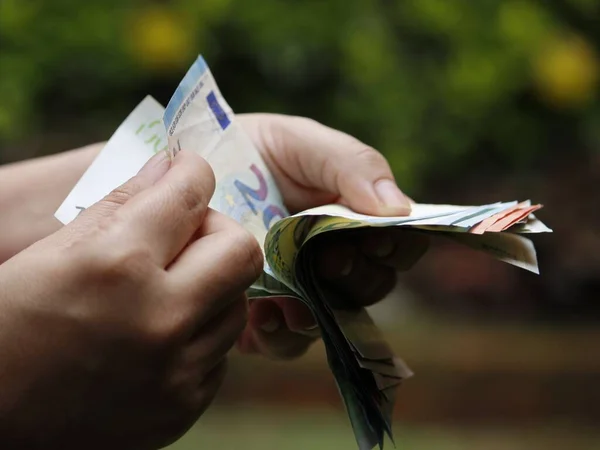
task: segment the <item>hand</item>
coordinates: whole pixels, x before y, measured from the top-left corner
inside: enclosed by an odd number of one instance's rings
[[[69,225],[30,247],[0,266],[0,448],[123,449],[157,449],[172,443],[195,422],[214,398],[226,372],[226,355],[246,325],[247,303],[244,293],[262,270],[262,255],[256,240],[232,220],[206,207],[214,190],[214,176],[209,166],[198,156],[181,151],[171,162],[164,152],[150,160],[137,176],[83,213]]]
[[[386,159],[378,152],[350,136],[306,118],[266,114],[251,114],[237,116],[264,158],[282,193],[287,207],[294,212],[329,203],[341,203],[360,213],[382,216],[398,216],[410,214],[410,200],[398,188]],[[408,270],[427,249],[427,239],[422,235],[401,230],[380,230],[363,230],[343,237],[335,236],[324,241],[320,265],[317,269],[324,283],[328,283],[347,296],[347,303],[343,305],[331,305],[337,308],[350,308],[370,305],[384,298],[396,284],[396,270]],[[287,298],[257,300],[250,305],[249,324],[239,342],[239,349],[245,353],[261,353],[274,358],[292,358],[303,354],[315,339],[315,321],[307,307],[296,300]]]
[[[46,237],[60,229],[62,225],[54,216],[55,212],[102,148],[104,144],[94,144],[82,148],[53,155],[0,166],[0,230],[0,264],[17,254],[35,242]]]

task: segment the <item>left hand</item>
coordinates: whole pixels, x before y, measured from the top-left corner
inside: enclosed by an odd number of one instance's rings
[[[307,118],[270,114],[241,114],[238,119],[252,139],[275,178],[288,209],[293,213],[317,206],[334,203],[342,204],[360,213],[379,216],[402,216],[410,214],[411,202],[398,188],[387,161],[379,152],[350,136]],[[395,287],[397,270],[407,270],[424,254],[428,243],[425,236],[397,229],[382,229],[356,233],[351,241],[335,235],[327,240],[319,259],[320,264],[317,270],[323,281],[347,295],[348,303],[334,307],[345,308],[370,305],[384,298]],[[251,303],[248,324],[237,345],[243,353],[261,353],[272,358],[287,359],[301,356],[317,338],[314,332],[316,323],[309,309],[296,299],[282,298],[256,300]]]

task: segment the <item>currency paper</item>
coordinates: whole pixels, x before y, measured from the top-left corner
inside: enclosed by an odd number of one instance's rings
[[[514,201],[471,206],[414,204],[410,215],[398,217],[377,217],[360,214],[340,205],[326,205],[289,216],[274,178],[256,147],[238,123],[232,110],[223,97],[204,59],[200,56],[188,71],[165,109],[151,97],[146,97],[124,121],[57,211],[56,216],[64,225],[75,219],[82,210],[94,204],[136,174],[146,161],[158,151],[166,149],[175,155],[182,149],[197,152],[210,164],[216,176],[216,189],[209,206],[235,219],[257,238],[265,255],[264,273],[247,291],[250,298],[282,296],[298,299],[308,306],[317,320],[326,349],[328,361],[345,404],[360,450],[367,450],[383,445],[384,433],[392,437],[392,413],[397,387],[413,373],[392,351],[365,310],[339,311],[329,305],[345,304],[340,294],[322,284],[315,270],[320,243],[333,234],[353,229],[400,227],[444,236],[488,254],[500,260],[539,274],[533,242],[521,235],[552,231],[530,213],[542,206]]]

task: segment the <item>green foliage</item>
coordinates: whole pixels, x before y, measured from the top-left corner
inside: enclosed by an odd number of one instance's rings
[[[600,15],[600,4],[592,0],[307,0],[300,2],[289,0],[175,0],[167,2],[108,0],[1,0],[0,5],[0,142],[15,141],[59,125],[66,133],[84,121],[109,133],[147,92],[165,103],[197,53],[204,54],[229,102],[237,112],[264,110],[309,116],[353,134],[386,154],[404,187],[416,189],[425,177],[437,174],[448,175],[466,166],[475,154],[515,167],[526,167],[549,153],[563,150],[556,143],[555,124],[562,124],[560,140],[570,142],[570,149],[588,150],[598,144],[600,110],[594,99],[598,86],[598,34],[585,18]]]

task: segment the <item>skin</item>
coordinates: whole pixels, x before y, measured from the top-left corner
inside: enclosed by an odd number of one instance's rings
[[[173,442],[189,428],[212,402],[226,372],[226,355],[246,325],[247,302],[243,292],[262,270],[262,254],[256,240],[235,222],[206,207],[214,190],[214,175],[206,162],[195,154],[183,152],[171,162],[165,152],[152,159],[138,175],[56,233],[37,242],[0,266],[0,376],[3,388],[0,393],[0,448],[28,448],[95,449],[114,448],[115,443],[127,449],[155,449]]]
[[[259,353],[271,358],[286,359],[301,356],[318,337],[313,317],[302,303],[284,298],[254,301],[248,308],[244,293],[261,271],[262,256],[255,239],[233,221],[206,207],[214,189],[214,175],[204,159],[183,150],[172,162],[162,154],[152,159],[140,174],[63,228],[52,215],[103,145],[99,144],[46,158],[0,167],[0,263],[0,372],[4,387],[0,395],[0,448],[113,448],[115,440],[128,449],[156,448],[173,442],[193,424],[211,402],[225,374],[226,355],[235,342],[242,353]],[[338,201],[358,212],[381,216],[409,214],[411,202],[397,187],[387,161],[375,150],[345,134],[305,118],[263,114],[238,115],[271,170],[291,212]],[[376,303],[394,287],[397,271],[409,268],[425,252],[427,243],[421,236],[395,230],[382,230],[338,236],[324,243],[318,269],[322,281],[346,294],[347,304],[333,306],[351,308]]]
[[[330,128],[310,119],[270,114],[246,114],[240,119],[274,176],[289,210],[293,213],[309,208],[332,203],[341,203],[360,213],[381,216],[401,216],[409,214],[412,201],[399,190],[387,161],[379,152],[347,134]],[[425,253],[429,242],[424,236],[400,230],[372,230],[365,233],[353,233],[350,238],[340,237],[324,241],[318,271],[323,281],[347,295],[347,304],[333,306],[344,308],[372,305],[385,297],[395,287],[397,271],[409,269]],[[315,321],[308,309],[301,303],[290,299],[279,298],[254,301],[250,306],[249,323],[239,341],[239,348],[246,353],[259,353],[275,359],[289,359],[302,355],[319,334],[314,332]]]

